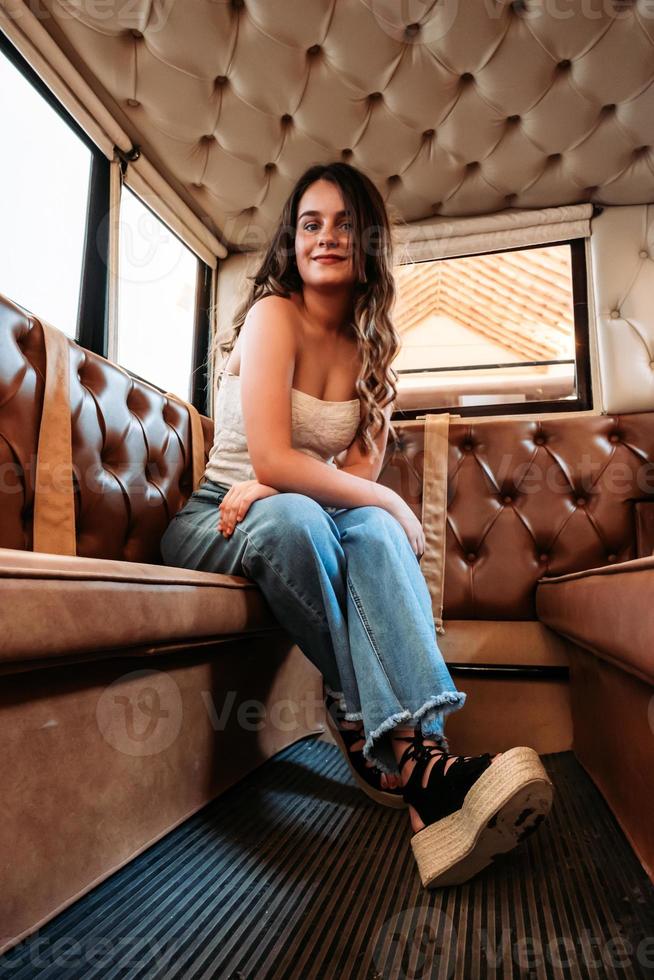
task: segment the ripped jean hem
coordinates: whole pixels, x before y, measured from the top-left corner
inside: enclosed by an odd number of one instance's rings
[[[347,706],[343,692],[333,690],[324,679],[323,682],[324,689],[327,695],[336,700],[338,709],[343,715],[345,721],[358,722],[363,720],[363,715],[361,711],[352,712],[347,710]]]
[[[383,773],[399,775],[399,765],[389,766],[378,754],[377,749],[379,741],[395,728],[401,725],[414,728],[420,725],[423,734],[432,738],[444,752],[449,752],[449,743],[442,731],[428,730],[436,725],[440,727],[444,716],[463,707],[467,696],[465,692],[452,691],[443,693],[427,700],[419,709],[412,713],[406,710],[391,715],[367,736],[363,749],[364,758],[371,762]]]

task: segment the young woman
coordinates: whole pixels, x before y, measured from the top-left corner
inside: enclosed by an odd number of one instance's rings
[[[223,354],[227,356],[215,406],[215,438],[203,482],[172,521],[162,540],[162,555],[167,564],[249,577],[257,582],[276,617],[324,676],[329,723],[361,788],[380,803],[409,808],[413,848],[425,886],[463,882],[535,829],[550,808],[552,787],[535,751],[517,747],[496,756],[460,757],[450,755],[444,733],[444,716],[463,707],[466,695],[457,690],[437,646],[430,595],[418,562],[424,550],[423,527],[401,496],[378,482],[397,391],[392,363],[400,344],[390,316],[394,295],[390,222],[380,193],[364,174],[343,162],[310,167],[293,189]],[[347,450],[342,467],[334,466],[334,456]]]

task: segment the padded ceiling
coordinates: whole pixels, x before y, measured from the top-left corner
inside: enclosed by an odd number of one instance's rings
[[[588,201],[617,205],[654,201],[654,8],[650,0],[335,0],[133,0],[118,4],[80,0],[41,0],[40,19],[130,135],[206,224],[234,250],[255,248],[264,242],[295,179],[312,163],[344,158],[372,176],[386,199],[405,220],[486,213],[510,207],[539,207]]]

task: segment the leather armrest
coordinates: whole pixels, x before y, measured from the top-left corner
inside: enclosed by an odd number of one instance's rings
[[[650,684],[654,682],[654,555],[649,557],[542,580],[538,584],[536,596],[537,614],[543,623],[594,653],[601,658],[631,673]]]

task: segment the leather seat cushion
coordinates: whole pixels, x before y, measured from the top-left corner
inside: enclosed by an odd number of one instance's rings
[[[538,616],[543,623],[606,660],[651,684],[654,678],[654,556],[653,556],[540,581],[537,591],[536,602]]]
[[[149,564],[89,558],[70,557],[0,548],[0,577],[2,581],[3,601],[0,613],[0,663],[32,661],[105,650],[113,651],[162,643],[219,637],[279,628],[258,586],[246,578]]]

